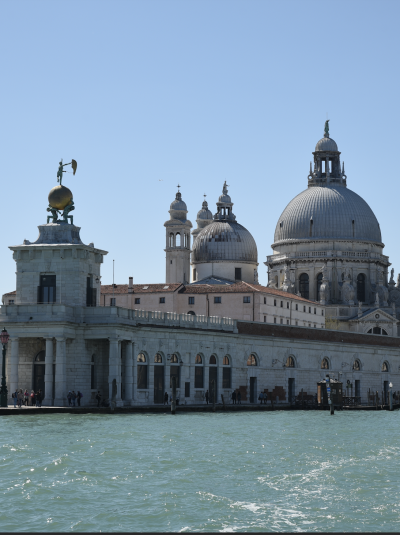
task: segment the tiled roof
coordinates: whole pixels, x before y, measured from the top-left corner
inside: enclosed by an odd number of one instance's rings
[[[3,296],[9,296],[14,295],[15,297],[16,293],[16,290],[14,291],[3,294]]]
[[[172,284],[137,284],[133,285],[133,293],[137,294],[148,293],[160,293],[173,292],[179,289],[179,293],[192,294],[219,293],[243,293],[258,292],[288,299],[288,298],[315,306],[319,304],[293,294],[256,284],[250,284],[242,281],[229,285],[223,284],[219,285],[215,284],[198,284],[194,285]],[[113,285],[101,285],[101,294],[128,294],[128,284],[116,285],[113,291]]]
[[[164,283],[162,284],[134,284],[132,288],[133,288],[133,293],[152,293],[163,292],[161,293],[174,292],[182,286],[184,286],[180,283],[174,283],[172,284]],[[127,294],[129,289],[128,284],[115,284],[113,289],[113,284],[109,285],[101,285],[101,294]]]

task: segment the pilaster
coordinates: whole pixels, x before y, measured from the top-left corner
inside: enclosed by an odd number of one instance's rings
[[[46,338],[45,359],[45,378],[44,376],[45,384],[45,397],[43,401],[43,405],[48,406],[53,406],[53,338]]]
[[[66,338],[56,338],[56,365],[55,388],[55,395],[54,406],[66,406],[67,402],[67,397],[66,399],[67,392],[66,383],[67,379],[66,374]],[[46,341],[46,348],[47,346],[47,339]],[[45,364],[46,366],[46,359]]]

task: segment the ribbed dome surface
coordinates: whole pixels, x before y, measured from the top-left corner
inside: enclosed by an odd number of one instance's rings
[[[338,148],[336,143],[333,139],[324,137],[324,138],[320,139],[316,145],[315,150],[315,152],[324,151],[332,151],[337,152]]]
[[[368,241],[381,243],[381,234],[378,222],[373,212],[369,206],[359,195],[345,187],[331,187],[311,187],[297,195],[287,206],[280,217],[275,231],[274,243],[287,240],[346,239]],[[309,223],[312,217],[313,223]]]
[[[248,230],[238,223],[231,221],[215,221],[204,228],[197,236],[194,242],[192,250],[192,262],[228,261],[233,262],[237,261],[256,263],[258,258],[257,247],[254,239]]]
[[[172,210],[183,211],[187,211],[187,206],[185,202],[181,200],[177,200],[177,199],[171,203],[170,208]]]
[[[197,219],[212,220],[213,218],[211,211],[203,208],[197,214]]]

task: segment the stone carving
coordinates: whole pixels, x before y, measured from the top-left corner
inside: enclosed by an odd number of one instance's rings
[[[400,288],[400,273],[399,273],[397,278],[397,282],[396,287],[399,288]]]
[[[388,301],[389,293],[388,289],[384,284],[384,275],[383,271],[379,271],[378,276],[377,294],[379,297],[380,306],[388,307]]]
[[[390,283],[394,282],[394,268],[392,268],[391,271]]]
[[[257,269],[254,269],[254,283],[258,284],[259,280],[258,282],[258,273]]]
[[[328,269],[326,264],[325,263],[322,269],[322,275],[323,275],[321,284],[320,289],[320,303],[325,305],[329,303],[330,301],[330,284],[328,274]]]
[[[295,291],[295,287],[292,281],[291,282],[289,266],[287,264],[284,269],[284,281],[282,286],[282,290],[289,293],[293,294]]]
[[[342,286],[342,300],[343,304],[352,305],[354,305],[355,290],[351,282],[350,271],[346,268],[344,272],[344,280]]]
[[[389,289],[389,303],[396,306],[396,307],[400,307],[400,290],[396,287]]]
[[[329,137],[329,120],[327,120],[325,121],[324,132],[324,137],[330,138]]]
[[[70,219],[71,224],[73,224],[73,216],[68,214],[75,209],[73,200],[71,200],[69,204],[64,208],[63,213],[63,217],[64,221],[68,223],[68,219]]]

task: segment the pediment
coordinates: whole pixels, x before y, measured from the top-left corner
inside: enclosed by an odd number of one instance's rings
[[[397,318],[393,317],[392,315],[380,308],[375,308],[375,309],[364,312],[362,316],[358,317],[354,317],[349,320],[351,322],[369,323],[373,324],[382,323],[388,323],[392,324],[398,322]]]

